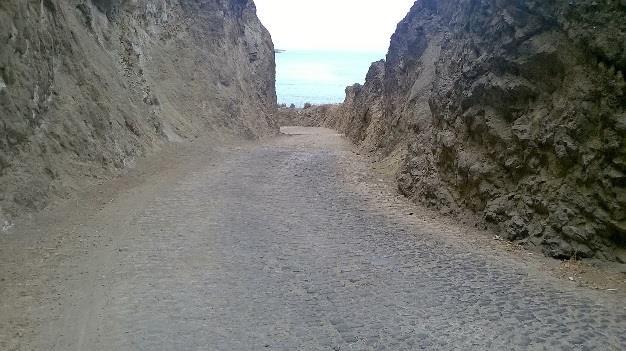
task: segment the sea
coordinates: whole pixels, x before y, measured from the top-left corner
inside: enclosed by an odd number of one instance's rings
[[[276,89],[279,104],[294,105],[301,108],[306,102],[314,105],[343,102],[345,97],[345,88],[356,83],[363,84],[368,70],[372,62],[385,58],[385,53],[365,52],[358,52],[287,50],[277,50],[276,57],[277,72]]]

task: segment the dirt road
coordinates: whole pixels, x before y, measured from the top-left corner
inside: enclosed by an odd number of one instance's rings
[[[0,235],[0,350],[522,350],[626,350],[626,300],[620,291],[593,290],[553,276],[539,265],[464,234],[465,228],[411,208],[370,175],[364,162],[343,139],[330,130],[293,128],[285,131],[293,133],[260,143],[217,147],[201,143],[169,152],[121,178],[105,184],[50,211],[24,221]]]

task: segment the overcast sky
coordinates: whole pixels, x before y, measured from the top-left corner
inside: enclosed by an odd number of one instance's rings
[[[390,36],[395,30],[397,24],[408,12],[414,0],[296,0],[255,0],[259,17],[271,34],[276,48],[290,50],[300,49],[386,52],[388,48]]]

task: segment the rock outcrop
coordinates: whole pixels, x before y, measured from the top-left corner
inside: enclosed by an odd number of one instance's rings
[[[363,147],[389,155],[402,149],[404,158],[397,177],[400,191],[415,200],[449,213],[474,213],[495,226],[507,238],[531,246],[541,247],[546,254],[557,258],[591,257],[624,262],[626,241],[626,86],[624,79],[626,68],[626,2],[617,0],[600,1],[418,0],[398,26],[385,61],[373,63],[365,84],[348,88],[345,103],[332,118],[320,117],[324,124],[339,129]]]
[[[110,175],[132,163],[135,158],[166,142],[215,133],[228,133],[251,137],[275,133],[277,129],[272,117],[276,105],[274,52],[270,35],[257,18],[253,0],[3,0],[0,4],[0,216],[2,222],[25,211],[39,209],[45,206],[51,194],[63,196],[72,191],[82,179]]]
[[[316,127],[320,125],[321,121],[332,120],[341,106],[340,104],[329,104],[325,105],[315,105],[303,108],[278,107],[275,120],[281,126],[291,126]]]

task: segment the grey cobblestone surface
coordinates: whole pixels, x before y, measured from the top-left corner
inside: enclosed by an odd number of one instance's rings
[[[342,184],[335,141],[318,142],[315,136],[292,136],[230,153],[215,167],[198,168],[161,193],[134,217],[126,235],[117,245],[118,249],[102,264],[107,283],[103,283],[102,304],[94,304],[83,321],[84,334],[95,335],[79,342],[83,350],[619,350],[626,349],[626,314],[624,301],[528,275],[523,267],[486,257],[417,233],[411,226],[369,209],[368,201]],[[77,349],[71,342],[67,349]]]

